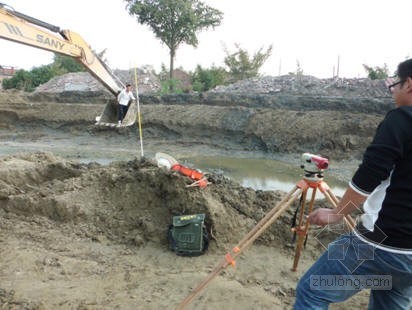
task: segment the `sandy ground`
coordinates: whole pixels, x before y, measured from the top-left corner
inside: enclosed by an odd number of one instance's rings
[[[209,175],[213,184],[204,189],[186,187],[187,179],[159,168],[148,162],[142,164],[137,161],[118,162],[105,166],[72,162],[48,153],[3,157],[0,163],[1,202],[0,213],[0,241],[2,252],[0,259],[0,304],[6,309],[174,309],[191,291],[223,258],[224,254],[241,240],[246,234],[276,203],[283,194],[276,192],[258,192],[244,188],[222,177]],[[237,267],[225,269],[187,309],[287,309],[292,307],[296,282],[321,251],[322,247],[319,237],[311,237],[300,261],[298,273],[290,271],[295,249],[291,246],[290,219],[293,212],[292,207],[265,232],[258,241],[237,260]],[[166,231],[172,215],[206,213],[206,224],[215,236],[206,255],[190,258],[177,256],[167,248]],[[332,309],[364,308],[367,301],[367,295],[363,294],[342,305],[337,305]],[[316,228],[312,233],[318,235]]]
[[[191,181],[181,176],[159,168],[150,159],[156,150],[174,154],[205,153],[216,154],[220,152],[245,155],[241,146],[234,144],[225,149],[210,144],[200,145],[192,142],[189,136],[178,139],[181,133],[175,133],[174,141],[183,141],[178,145],[170,145],[172,134],[151,139],[147,160],[142,163],[136,159],[136,133],[132,131],[96,131],[88,124],[101,109],[101,105],[79,105],[33,104],[18,95],[1,97],[0,140],[3,155],[0,161],[0,309],[174,309],[191,291],[258,222],[286,193],[271,191],[257,191],[243,187],[219,175],[208,174],[211,185],[204,189],[184,187]],[[236,268],[228,267],[217,277],[187,309],[291,309],[294,302],[296,283],[302,274],[320,254],[330,238],[313,229],[299,263],[298,272],[291,272],[294,251],[290,223],[294,209],[293,205],[244,253],[238,258]],[[190,258],[177,256],[168,249],[166,233],[173,215],[189,214],[206,213],[206,227],[213,235],[209,250],[202,256]],[[333,305],[331,309],[366,309],[368,293],[364,292],[343,304]],[[158,122],[149,137],[170,130]],[[87,159],[94,159],[100,162],[118,160],[107,165],[100,165]],[[175,129],[180,128],[184,132],[185,124],[171,122]],[[156,112],[153,107],[151,119],[156,119]]]

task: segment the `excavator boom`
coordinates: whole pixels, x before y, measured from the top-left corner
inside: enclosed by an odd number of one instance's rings
[[[115,96],[124,88],[123,84],[112,72],[104,62],[95,53],[83,38],[78,34],[69,30],[62,30],[58,27],[16,11],[6,4],[0,3],[0,38],[31,46],[37,48],[72,57],[78,61]],[[107,104],[102,114],[98,119],[96,125],[108,126],[113,127],[117,124],[117,105],[115,100]],[[135,123],[136,119],[136,108],[134,103],[132,103],[122,124],[124,126],[129,126]]]

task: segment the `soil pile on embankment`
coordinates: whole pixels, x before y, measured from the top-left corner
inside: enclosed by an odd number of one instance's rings
[[[99,92],[108,94],[109,92],[103,85],[88,72],[79,72],[75,73],[68,73],[61,76],[58,76],[43,84],[36,88],[33,94],[38,94],[47,93],[45,94],[61,93],[90,92],[99,93]],[[140,92],[145,93],[151,93],[159,91],[160,87],[159,78],[155,75],[153,67],[145,66],[144,67],[136,69],[137,82]],[[117,69],[112,72],[119,80],[119,81],[125,85],[128,83],[135,84],[135,74],[134,69],[128,70],[121,70]]]
[[[223,244],[235,242],[239,238],[279,200],[280,193],[255,192],[219,176],[208,176],[215,186],[203,190],[187,189],[185,185],[189,180],[162,169],[149,162],[141,163],[137,161],[113,163],[107,166],[96,164],[80,164],[67,161],[48,153],[41,153],[17,156],[3,157],[0,161],[0,174],[2,211],[29,216],[36,214],[61,222],[87,223],[89,231],[83,232],[92,235],[102,233],[109,239],[128,244],[141,243],[152,241],[165,243],[166,231],[172,215],[205,213],[207,218],[206,224],[213,233],[217,241]],[[273,227],[279,236],[279,228]],[[268,240],[276,238],[272,235]]]
[[[365,148],[370,143],[376,127],[383,117],[394,105],[382,80],[374,81],[367,79],[319,79],[309,76],[289,76],[283,76],[244,80],[228,86],[220,86],[208,92],[199,94],[195,93],[170,96],[159,96],[151,94],[142,94],[142,101],[147,104],[145,108],[149,128],[155,130],[157,134],[166,136],[170,139],[190,140],[217,145],[222,147],[261,151],[269,153],[298,153],[306,151],[322,154],[339,159],[348,158],[358,158]]]
[[[217,93],[239,93],[248,94],[252,93],[267,94],[277,94],[281,93],[291,95],[319,96],[332,97],[365,97],[375,98],[388,97],[387,89],[383,80],[372,80],[365,78],[334,78],[320,79],[312,76],[304,75],[286,75],[282,76],[267,76],[259,78],[252,78],[244,80],[225,86],[218,86],[210,92]]]

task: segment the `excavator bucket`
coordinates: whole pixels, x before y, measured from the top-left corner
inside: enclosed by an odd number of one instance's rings
[[[137,106],[136,102],[130,103],[128,110],[121,124],[118,126],[118,107],[116,101],[109,101],[106,105],[101,116],[97,117],[95,125],[103,127],[123,127],[132,126],[136,122],[137,110]]]

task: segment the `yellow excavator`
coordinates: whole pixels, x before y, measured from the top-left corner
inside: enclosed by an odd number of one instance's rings
[[[124,88],[124,84],[117,78],[106,64],[96,54],[80,35],[69,30],[62,30],[58,27],[16,11],[11,7],[0,2],[0,38],[42,49],[56,53],[72,57],[79,62],[116,97],[120,91]],[[96,126],[118,127],[117,116],[117,98],[107,103],[101,115],[96,118]],[[131,102],[127,113],[122,122],[121,127],[130,126],[134,124],[136,120],[137,110],[136,102]]]

